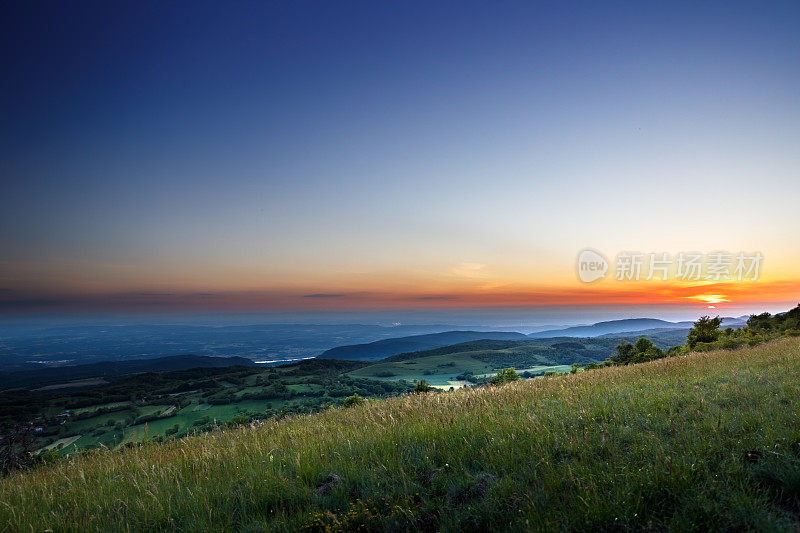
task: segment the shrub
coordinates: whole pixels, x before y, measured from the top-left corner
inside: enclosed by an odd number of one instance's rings
[[[0,442],[0,475],[6,475],[13,471],[26,469],[34,463],[35,438],[32,425],[28,424],[19,424],[14,426],[3,428],[0,432],[1,437]]]
[[[465,371],[465,372],[455,377],[458,381],[459,380],[467,381],[471,383],[477,383],[477,379],[471,371]]]
[[[515,381],[519,380],[520,378],[516,371],[513,367],[509,367],[498,372],[489,382],[494,385],[498,385]]]
[[[719,342],[719,347],[725,349],[736,349],[746,344],[746,341],[740,339],[732,338],[726,338]]]
[[[351,396],[346,397],[343,402],[343,406],[347,408],[358,405],[363,404],[365,400],[363,397],[356,393]]]
[[[680,354],[684,350],[684,346],[672,346],[667,350],[665,354],[667,357],[671,357]]]
[[[59,454],[53,449],[49,449],[42,452],[38,455],[38,462],[45,464],[51,464],[60,460]]]
[[[242,426],[250,423],[251,417],[245,414],[238,414],[231,419],[225,422],[224,425],[226,427],[231,427]]]
[[[615,350],[609,359],[611,364],[622,365],[645,362],[661,358],[665,356],[664,352],[649,339],[645,337],[640,337],[635,344],[629,343],[626,339],[621,339]]]

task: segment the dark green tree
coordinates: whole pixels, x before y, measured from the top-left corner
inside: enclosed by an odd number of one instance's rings
[[[720,328],[722,320],[719,316],[712,319],[708,316],[701,316],[694,324],[687,337],[687,344],[690,349],[695,347],[699,343],[709,343],[718,340],[721,333]]]
[[[490,381],[491,384],[498,385],[515,381],[521,379],[513,367],[509,367],[498,372]]]
[[[656,347],[655,346],[654,343],[649,339],[645,337],[640,337],[635,344],[635,347],[637,354],[643,354]]]
[[[610,357],[611,362],[618,365],[624,365],[630,363],[636,355],[636,349],[631,343],[624,339],[621,339],[615,349],[615,353]]]

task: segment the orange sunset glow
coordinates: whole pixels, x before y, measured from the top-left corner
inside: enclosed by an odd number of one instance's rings
[[[800,532],[800,0],[543,1],[297,0],[5,0],[0,9],[0,531],[315,532]]]
[[[150,38],[120,53],[142,67],[126,75],[107,73],[126,64],[93,53],[75,66],[80,84],[40,57],[46,50],[31,50],[31,65],[42,65],[40,77],[19,73],[10,92],[6,130],[15,134],[4,146],[4,209],[0,211],[0,317],[194,313],[320,312],[333,321],[337,311],[359,311],[369,321],[371,310],[408,311],[509,308],[545,315],[548,308],[650,306],[684,310],[686,318],[709,306],[739,314],[780,308],[800,298],[800,246],[798,242],[800,182],[797,178],[800,112],[790,87],[798,86],[797,62],[783,57],[792,48],[754,40],[758,53],[742,51],[739,37],[718,50],[705,50],[706,32],[684,38],[679,48],[653,43],[648,55],[638,55],[645,35],[621,44],[619,31],[602,24],[592,46],[580,44],[586,34],[568,25],[555,45],[543,45],[525,22],[511,44],[501,35],[474,42],[466,28],[457,45],[430,31],[417,49],[384,34],[394,44],[333,38],[299,50],[256,31],[252,56],[240,57],[227,38],[205,44],[221,54],[211,58],[230,75],[211,80],[191,52],[176,46],[165,57]],[[587,283],[578,279],[576,256],[587,248],[605,254],[610,266],[603,278]],[[705,266],[721,254],[730,261],[728,275],[719,277],[712,271],[679,280],[677,260],[690,272],[699,253]],[[640,279],[617,279],[618,255],[639,253],[643,261]],[[648,272],[649,256],[670,259],[667,278]],[[760,258],[759,269],[736,269],[739,256]],[[91,45],[66,56],[80,58]]]

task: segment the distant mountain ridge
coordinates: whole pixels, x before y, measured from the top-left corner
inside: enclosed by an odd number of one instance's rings
[[[672,322],[659,319],[647,318],[633,318],[600,322],[586,326],[575,326],[561,329],[541,331],[529,334],[528,338],[569,337],[591,337],[619,333],[627,333],[644,330],[669,329],[691,329],[693,321]],[[723,317],[722,327],[737,327],[745,325],[747,317]]]
[[[339,346],[325,351],[317,358],[365,361],[375,361],[397,355],[434,349],[461,343],[482,340],[504,340],[549,339],[568,337],[578,337],[589,338],[620,334],[631,336],[638,332],[657,333],[663,334],[670,331],[688,331],[692,326],[692,321],[673,322],[652,318],[633,318],[599,322],[591,325],[566,327],[561,329],[552,329],[531,333],[526,335],[518,332],[498,331],[453,331],[393,338],[368,343]],[[723,317],[722,327],[740,327],[745,325],[747,316],[741,317]],[[676,339],[686,337],[677,334]]]
[[[102,362],[154,358],[189,354],[218,357],[238,356],[260,361],[295,360],[302,357],[312,357],[332,348],[395,338],[453,331],[517,331],[512,327],[473,326],[464,324],[396,325],[392,326],[355,324],[263,324],[241,325],[163,324],[137,324],[37,325],[11,324],[0,320],[0,372],[13,372],[27,370],[38,370],[44,367],[88,364]],[[539,326],[526,328],[524,333],[556,328],[561,326]]]
[[[451,331],[446,332],[387,339],[369,343],[336,347],[325,351],[317,358],[326,359],[335,359],[365,361],[374,361],[399,354],[432,349],[465,342],[480,340],[523,340],[527,339],[526,335],[516,332],[494,331],[485,332],[477,331]]]

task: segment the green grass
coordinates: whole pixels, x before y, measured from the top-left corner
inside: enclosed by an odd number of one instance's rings
[[[423,378],[433,386],[448,388],[457,376],[469,372],[476,376],[492,375],[502,368],[513,367],[523,370],[530,369],[557,370],[570,367],[573,362],[586,363],[592,361],[601,361],[606,359],[618,341],[614,339],[583,339],[561,338],[557,339],[524,341],[508,341],[490,340],[474,341],[417,352],[396,355],[349,372],[351,377],[385,380],[398,380],[417,381]]]
[[[353,377],[365,378],[400,379],[424,379],[428,380],[438,374],[446,374],[454,376],[467,371],[477,374],[487,373],[492,370],[492,365],[473,358],[470,352],[431,356],[405,361],[392,361],[380,362],[348,373]],[[452,362],[454,366],[444,366]]]
[[[80,420],[69,420],[67,426],[70,432],[78,433],[87,431],[97,426],[104,427],[110,419],[114,422],[128,418],[132,419],[135,415],[133,410],[120,410]]]
[[[0,522],[8,530],[156,530],[356,530],[577,530],[664,529],[685,530],[798,530],[800,505],[800,340],[784,339],[748,349],[691,354],[647,363],[513,383],[503,386],[371,401],[357,407],[264,422],[256,427],[224,430],[171,442],[105,452],[92,452],[0,480]]]
[[[90,407],[86,407],[74,409],[72,409],[72,414],[83,414],[88,412],[92,412],[96,411],[100,409],[113,409],[125,406],[130,406],[133,402],[127,401],[125,402],[116,402],[104,404],[94,405]]]
[[[527,370],[537,375],[549,370],[561,372],[570,370],[570,365],[560,365],[541,354],[553,349],[531,344],[512,343],[507,341],[492,341],[499,346],[493,350],[482,349],[463,351],[452,351],[461,346],[482,345],[489,341],[478,343],[468,343],[411,354],[401,354],[347,373],[352,377],[375,379],[384,381],[403,380],[414,382],[423,379],[431,385],[438,388],[447,389],[451,386],[459,387],[470,383],[456,380],[458,376],[468,372],[478,377],[491,377],[500,369],[522,363],[524,368],[517,367],[519,372]]]
[[[172,406],[170,405],[164,404],[162,405],[151,405],[143,406],[139,408],[139,412],[140,416],[145,415],[152,415],[161,414]]]
[[[464,351],[452,351],[461,347],[470,348],[476,345],[483,346],[487,341],[480,343],[468,343],[421,352],[396,356],[350,372],[350,376],[360,378],[395,380],[402,379],[414,381],[424,379],[432,384],[444,385],[466,371],[476,375],[492,374],[498,369],[525,363],[525,366],[548,366],[557,364],[553,360],[542,354],[552,352],[552,347],[497,341],[491,343],[499,346],[495,349],[468,349]]]
[[[527,368],[514,369],[519,373],[528,372],[535,375],[541,375],[549,371],[560,373],[569,372],[571,369],[571,365],[553,365],[549,366],[535,366]],[[478,377],[482,377],[491,378],[496,372],[475,376]]]
[[[344,373],[366,364],[331,360],[309,360],[281,367],[261,368],[257,367],[203,368],[131,376],[107,385],[85,390],[44,393],[23,390],[0,392],[0,426],[31,421],[41,424],[34,447],[41,449],[57,440],[80,436],[75,442],[57,452],[64,455],[95,447],[114,447],[131,441],[175,439],[234,421],[240,425],[245,418],[252,420],[322,410],[341,403],[344,398],[357,393],[365,397],[381,397],[408,392],[414,388],[411,383],[387,382],[351,378]],[[69,410],[65,425],[57,415]]]

